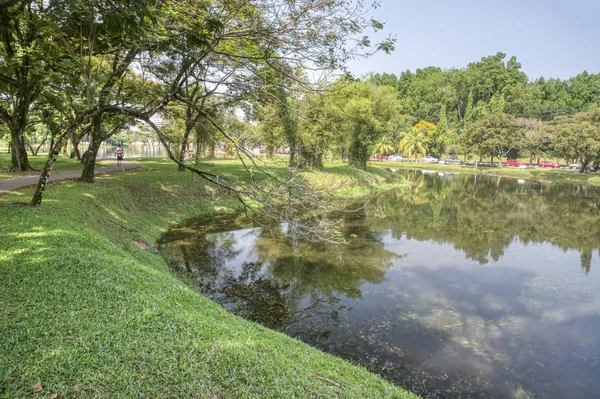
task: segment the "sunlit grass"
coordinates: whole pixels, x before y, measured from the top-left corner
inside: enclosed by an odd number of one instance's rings
[[[173,277],[163,259],[155,254],[154,244],[162,232],[185,218],[234,212],[240,208],[235,199],[222,191],[210,193],[204,180],[190,173],[177,173],[175,165],[160,161],[146,161],[142,171],[99,177],[96,185],[72,182],[55,182],[49,185],[41,208],[32,208],[14,203],[31,198],[32,188],[21,191],[0,197],[0,398],[31,397],[34,383],[40,382],[43,390],[39,398],[57,394],[59,398],[167,398],[197,397],[202,398],[288,398],[297,397],[392,398],[409,397],[404,392],[362,368],[328,355],[290,338],[234,316]],[[367,174],[335,166],[339,169],[321,171],[315,179],[351,178],[356,183],[368,183],[370,190],[385,182],[386,172],[379,168]],[[238,162],[217,161],[206,167],[242,180],[248,177]],[[150,244],[149,250],[139,249],[134,240],[141,240]],[[303,173],[309,181],[313,174]],[[357,184],[350,190],[360,192]]]

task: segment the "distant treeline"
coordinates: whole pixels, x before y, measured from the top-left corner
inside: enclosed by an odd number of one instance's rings
[[[422,119],[438,124],[442,107],[446,107],[449,126],[456,129],[481,118],[503,97],[505,105],[503,111],[516,117],[531,118],[543,121],[548,121],[559,115],[572,115],[578,112],[596,108],[600,105],[600,74],[591,74],[586,71],[568,80],[539,78],[531,81],[521,69],[521,65],[514,56],[506,62],[506,54],[500,52],[495,55],[486,57],[463,68],[444,69],[432,66],[416,70],[416,72],[405,71],[398,75],[391,73],[373,74],[369,77],[374,84],[396,87],[399,100],[399,112],[413,125]]]

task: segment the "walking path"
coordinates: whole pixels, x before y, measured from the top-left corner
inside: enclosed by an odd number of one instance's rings
[[[39,179],[39,175],[34,176],[29,176],[6,180],[0,180],[0,194],[4,194],[4,193],[25,187],[36,185]],[[121,166],[117,166],[99,167],[94,170],[97,175],[102,174],[138,168],[142,166],[141,164],[130,162],[123,162]],[[49,181],[72,179],[78,179],[81,175],[81,169],[72,171],[52,173],[50,177]]]

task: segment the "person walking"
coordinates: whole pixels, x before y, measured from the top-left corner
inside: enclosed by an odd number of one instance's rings
[[[123,159],[124,151],[120,144],[116,149],[115,152],[115,154],[117,158],[117,166],[121,166]]]

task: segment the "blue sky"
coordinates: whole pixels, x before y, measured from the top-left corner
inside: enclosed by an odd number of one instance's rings
[[[407,69],[413,70],[432,65],[444,68],[462,67],[485,56],[495,54],[499,51],[506,53],[508,58],[514,54],[522,65],[522,69],[532,80],[540,76],[566,78],[574,76],[585,70],[591,73],[600,73],[600,0],[446,0],[381,0],[381,6],[369,15],[386,23],[385,34],[393,34],[397,37],[396,50],[392,55],[378,54],[365,60],[355,61],[350,64],[350,70],[357,76],[373,71],[378,72],[399,73]],[[370,34],[374,40],[379,36]]]

